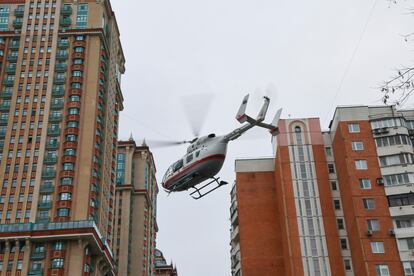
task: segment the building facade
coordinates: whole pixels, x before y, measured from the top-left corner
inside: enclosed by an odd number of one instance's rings
[[[142,146],[138,146],[131,138],[129,141],[119,141],[118,145],[115,194],[114,231],[113,241],[114,255],[119,267],[119,275],[133,275],[154,276],[155,270],[156,233],[158,229],[156,220],[158,187],[155,175],[156,169],[153,156],[145,142]]]
[[[120,85],[121,75],[124,71],[124,61],[116,20],[109,0],[1,0],[0,8],[0,204],[0,275],[116,275],[117,268],[112,251],[116,163],[118,116],[123,101]]]
[[[337,108],[328,131],[322,132],[318,118],[280,120],[279,124],[280,134],[277,138],[277,152],[274,159],[236,160],[236,183],[231,194],[232,252],[232,275],[374,275],[381,276],[414,275],[414,168],[413,150],[414,128],[414,111],[399,111],[392,107],[353,106]]]

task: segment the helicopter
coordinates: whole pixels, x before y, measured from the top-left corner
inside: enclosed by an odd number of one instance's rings
[[[270,133],[273,137],[279,134],[278,123],[282,110],[278,110],[270,124],[264,123],[265,118],[270,102],[270,97],[264,96],[264,102],[256,119],[254,119],[245,113],[249,97],[248,93],[243,99],[236,116],[236,120],[243,125],[224,135],[216,136],[214,133],[188,141],[184,141],[180,143],[190,143],[187,149],[187,153],[180,159],[172,164],[167,170],[162,180],[162,186],[167,193],[185,191],[191,189],[195,189],[189,194],[193,199],[199,199],[228,183],[224,181],[221,181],[219,177],[215,177],[221,169],[225,160],[228,143],[238,138],[248,130],[256,126],[268,129]],[[199,188],[195,186],[202,183],[207,180],[210,180]],[[213,184],[216,186],[209,187]]]

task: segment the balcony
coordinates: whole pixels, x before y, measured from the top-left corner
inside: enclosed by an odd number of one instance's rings
[[[0,93],[0,98],[11,98],[12,96],[12,91],[4,91]]]
[[[20,44],[19,43],[18,41],[14,41],[9,44],[9,49],[15,50],[19,49]]]
[[[30,259],[33,260],[43,260],[45,257],[45,252],[32,252],[30,256]]]
[[[56,100],[54,101],[52,101],[50,108],[55,110],[58,109],[62,109],[64,105],[63,101],[59,100],[60,101]]]
[[[57,78],[54,78],[54,84],[64,84],[66,81],[66,77],[61,77]]]
[[[59,41],[58,42],[58,48],[68,48],[69,46],[69,41],[67,40],[61,40]]]
[[[60,97],[64,96],[65,91],[63,90],[65,89],[61,89],[53,88],[52,91],[52,96],[55,97]]]
[[[19,19],[15,19],[13,22],[13,27],[17,29],[21,29],[23,24],[23,20]]]
[[[16,55],[10,55],[7,57],[7,61],[12,62],[16,62],[18,58],[18,56]]]
[[[59,136],[61,132],[60,129],[61,128],[48,128],[47,131],[47,135],[52,136]]]
[[[10,103],[4,103],[0,104],[0,111],[8,111],[10,108]]]
[[[58,52],[56,55],[56,59],[61,60],[66,60],[68,57],[68,53],[66,52]]]
[[[31,269],[28,274],[30,276],[44,276],[43,271],[42,269]]]
[[[236,243],[239,242],[239,236],[240,238],[239,232],[239,228],[237,225],[236,227],[232,229],[231,234],[231,241]]]
[[[72,21],[70,17],[63,17],[60,21],[60,25],[63,27],[69,27],[72,23]]]
[[[57,157],[55,156],[45,156],[44,160],[44,164],[51,165],[55,164],[57,161]]]
[[[18,8],[14,10],[14,15],[17,17],[23,17],[24,13],[24,8]]]
[[[53,114],[55,115],[50,115],[49,118],[49,122],[61,122],[63,118],[64,117],[60,114]]]
[[[3,84],[6,86],[10,87],[14,85],[14,79],[4,79]]]
[[[72,7],[69,5],[64,5],[62,9],[61,10],[61,14],[65,16],[68,16],[72,14]]]
[[[11,65],[7,66],[5,70],[7,72],[5,73],[12,74],[14,75],[16,70],[16,65]]]
[[[58,149],[59,147],[59,143],[57,142],[47,142],[46,145],[46,149],[50,149],[50,150],[54,149]]]
[[[42,193],[53,193],[54,191],[54,186],[52,185],[42,185],[41,187],[40,185],[40,189],[39,192]]]
[[[8,123],[8,118],[0,118],[0,125],[7,125]]]
[[[56,175],[56,171],[54,170],[44,170],[42,173],[42,178],[54,178]]]
[[[58,72],[63,73],[61,72],[66,72],[67,70],[67,64],[63,63],[57,63],[55,67],[55,71]]]
[[[1,131],[0,133],[0,137],[2,137],[2,138],[6,136],[6,131]]]
[[[51,209],[52,207],[52,202],[50,201],[48,202],[40,202],[38,205],[38,209]]]

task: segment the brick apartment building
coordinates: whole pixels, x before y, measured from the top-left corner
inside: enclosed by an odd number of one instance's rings
[[[413,149],[414,129],[414,111],[400,111],[392,107],[351,106],[337,108],[328,131],[322,132],[318,118],[280,120],[280,134],[277,138],[276,157],[267,159],[236,160],[236,183],[231,193],[231,241],[232,275],[254,276],[301,275],[387,276],[414,275],[414,153]]]
[[[119,33],[114,13],[108,0],[0,0],[0,213],[0,275],[115,275],[117,270],[112,251],[116,158],[119,111],[123,109],[123,99],[120,87],[121,75],[124,71],[124,58],[119,38]]]

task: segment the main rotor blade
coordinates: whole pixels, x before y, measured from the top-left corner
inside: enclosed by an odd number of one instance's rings
[[[190,141],[175,141],[157,140],[149,140],[145,139],[145,143],[147,143],[149,147],[154,148],[168,147],[181,145],[183,144],[190,143]]]
[[[199,137],[200,133],[213,99],[214,94],[198,94],[196,95],[191,95],[182,97],[182,102],[189,122],[193,133],[194,137]]]

